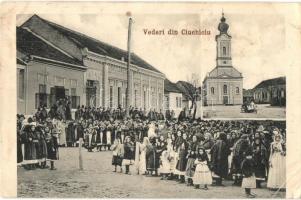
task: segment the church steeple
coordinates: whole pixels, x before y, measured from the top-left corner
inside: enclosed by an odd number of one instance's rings
[[[226,22],[226,17],[225,19],[224,14],[222,11],[222,16],[218,25],[219,35],[216,36],[217,48],[217,59],[216,57],[218,67],[224,67],[228,66],[228,67],[232,66],[231,49],[231,37],[228,33],[229,26]]]
[[[224,14],[222,11],[222,16],[220,20],[221,21],[218,26],[218,31],[219,29],[220,33],[226,33],[226,35],[229,27],[229,26],[226,22],[226,17],[225,19]]]

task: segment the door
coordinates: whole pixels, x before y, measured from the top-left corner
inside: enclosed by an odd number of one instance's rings
[[[55,86],[55,94],[56,100],[65,99],[65,88],[61,86]]]
[[[86,102],[87,106],[94,107],[96,107],[96,87],[87,87],[86,90]]]
[[[225,105],[229,103],[228,100],[228,96],[223,96],[223,104]]]

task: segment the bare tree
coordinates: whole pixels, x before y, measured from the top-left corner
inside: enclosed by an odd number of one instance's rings
[[[187,76],[187,81],[179,81],[177,84],[178,88],[182,90],[180,91],[183,91],[186,98],[192,102],[189,109],[190,111],[193,110],[193,119],[195,119],[196,112],[197,108],[197,103],[196,103],[199,93],[199,89],[198,89],[200,85],[199,82],[199,75],[195,73],[193,73],[189,76]]]

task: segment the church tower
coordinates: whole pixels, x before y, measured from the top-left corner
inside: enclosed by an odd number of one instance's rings
[[[226,22],[226,18],[224,17],[224,13],[222,13],[222,17],[218,26],[218,30],[220,31],[219,35],[216,35],[217,49],[217,55],[216,60],[218,68],[219,67],[230,66],[228,67],[232,66],[231,49],[231,37],[228,33],[229,26]]]
[[[203,82],[204,96],[204,105],[239,105],[243,103],[243,77],[241,73],[237,69],[233,67],[232,63],[231,48],[231,41],[232,37],[228,33],[229,26],[226,22],[226,18],[224,17],[224,13],[222,13],[222,16],[218,25],[219,34],[215,36],[216,44],[216,65],[214,69],[207,74]]]

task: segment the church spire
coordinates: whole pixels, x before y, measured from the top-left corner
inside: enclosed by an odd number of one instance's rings
[[[226,22],[226,18],[224,17],[224,13],[222,10],[222,16],[220,20],[221,21],[218,26],[218,30],[219,30],[221,34],[223,33],[227,34],[227,32],[229,28],[229,26]]]

